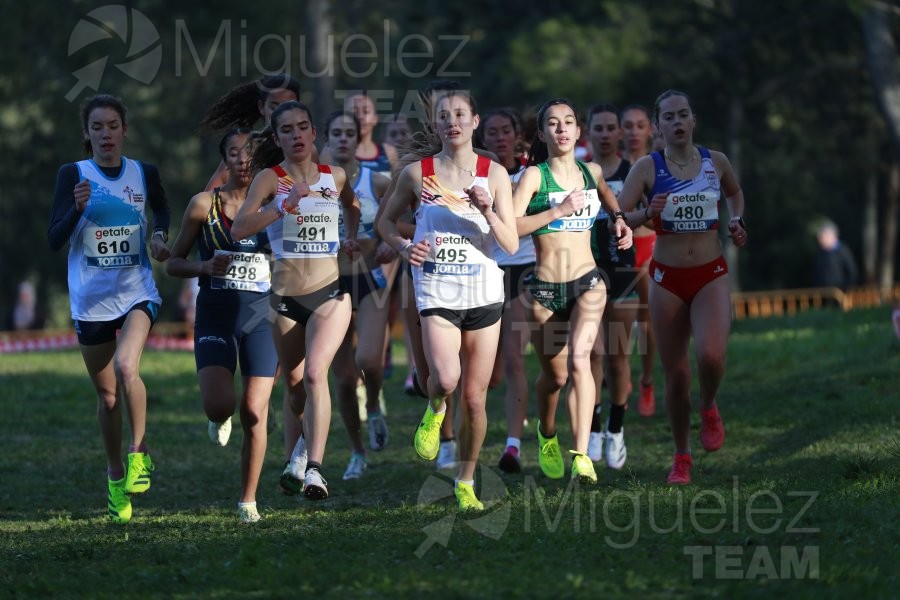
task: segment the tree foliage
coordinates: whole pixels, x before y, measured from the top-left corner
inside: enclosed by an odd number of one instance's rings
[[[888,205],[886,181],[894,156],[867,68],[862,22],[869,0],[821,0],[815,3],[736,0],[653,1],[649,0],[564,0],[552,6],[540,3],[414,3],[398,0],[324,2],[330,14],[333,89],[367,89],[381,92],[383,113],[411,108],[411,97],[432,78],[450,77],[474,91],[482,109],[505,104],[527,111],[550,97],[569,96],[582,108],[596,102],[652,104],[659,92],[672,87],[689,92],[700,125],[694,139],[715,149],[740,150],[739,165],[753,241],[737,258],[744,289],[811,286],[815,242],[808,225],[825,216],[836,221],[857,258],[862,259],[862,202],[867,182],[878,181],[878,210]],[[123,96],[130,109],[126,154],[159,165],[173,210],[173,234],[189,197],[204,185],[218,161],[215,136],[200,137],[194,132],[208,105],[234,85],[286,65],[302,82],[308,102],[316,87],[310,75],[308,39],[319,25],[309,19],[303,5],[282,0],[254,6],[232,0],[210,4],[149,0],[136,6],[157,28],[163,53],[159,74],[147,85],[111,66],[127,59],[127,45],[112,37],[68,55],[68,42],[76,23],[103,2],[52,3],[41,1],[10,5],[0,26],[6,50],[0,54],[0,184],[0,229],[4,259],[0,263],[0,313],[8,314],[18,281],[28,277],[38,281],[42,302],[65,293],[65,257],[49,250],[44,239],[58,165],[81,158],[78,104],[91,90],[84,90],[73,103],[64,98],[75,82],[72,73],[91,61],[109,54],[100,89]],[[885,10],[881,29],[900,41],[900,14]],[[174,300],[181,283],[158,276],[167,300]],[[397,59],[402,46],[424,56]],[[374,56],[359,56],[370,50],[362,36],[372,40]],[[176,315],[169,301],[167,317]]]

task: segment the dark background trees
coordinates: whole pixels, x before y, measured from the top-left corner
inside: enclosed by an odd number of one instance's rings
[[[215,136],[199,137],[194,131],[207,106],[236,83],[287,67],[303,83],[307,99],[321,118],[344,90],[378,90],[384,112],[410,109],[412,95],[434,77],[455,78],[475,93],[481,108],[507,104],[527,111],[551,96],[568,96],[584,108],[596,102],[651,104],[659,92],[671,87],[688,91],[699,119],[696,141],[727,152],[737,166],[748,203],[747,220],[754,239],[747,250],[731,257],[742,290],[812,286],[815,242],[811,229],[821,217],[834,220],[860,263],[866,282],[888,284],[895,280],[900,104],[900,77],[895,41],[900,39],[900,13],[895,4],[857,0],[786,1],[710,0],[597,0],[548,3],[316,0],[303,3],[275,0],[258,5],[228,0],[210,4],[149,0],[134,5],[158,31],[162,59],[156,76],[144,84],[114,66],[134,60],[128,51],[140,28],[132,25],[124,41],[113,35],[69,53],[69,42],[76,24],[103,2],[55,3],[46,0],[10,5],[0,21],[0,152],[0,314],[9,313],[19,280],[32,278],[57,324],[66,324],[65,257],[48,250],[45,235],[57,167],[80,157],[79,102],[93,91],[86,88],[70,102],[66,97],[78,80],[71,74],[105,55],[109,57],[98,89],[121,95],[131,110],[126,153],[159,165],[173,210],[173,235],[189,197],[204,186],[217,161]],[[160,274],[158,280],[168,301],[166,317],[174,318],[179,283]]]

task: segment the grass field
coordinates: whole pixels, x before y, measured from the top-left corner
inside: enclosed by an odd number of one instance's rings
[[[402,365],[386,385],[392,441],[383,453],[369,455],[370,468],[358,482],[340,481],[350,450],[336,412],[324,466],[332,496],[320,504],[281,495],[276,489],[283,451],[281,428],[271,437],[258,500],[264,519],[254,526],[238,526],[235,513],[239,482],[240,427],[224,450],[208,443],[190,354],[147,351],[142,370],[150,394],[149,441],[157,467],[150,492],[134,499],[135,518],[125,527],[108,523],[105,516],[105,465],[95,414],[95,399],[78,352],[13,355],[0,357],[0,597],[300,597],[304,596],[559,597],[844,597],[897,597],[900,550],[900,349],[893,343],[887,309],[847,312],[814,312],[795,317],[737,322],[731,337],[728,370],[719,401],[728,434],[724,449],[710,456],[696,450],[693,485],[675,490],[664,485],[673,451],[665,414],[641,420],[632,409],[624,422],[629,455],[625,470],[600,472],[600,484],[590,489],[544,479],[537,468],[533,412],[524,443],[525,473],[509,477],[495,468],[505,437],[501,388],[490,393],[488,435],[479,470],[483,498],[495,500],[483,516],[458,517],[448,479],[416,459],[410,441],[424,405],[402,394]],[[565,448],[571,443],[566,428],[560,438]],[[280,385],[274,396],[280,419]]]

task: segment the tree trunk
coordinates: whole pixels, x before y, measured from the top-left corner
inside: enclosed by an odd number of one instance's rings
[[[890,168],[884,214],[882,219],[883,225],[880,261],[881,265],[878,282],[883,298],[888,298],[893,287],[895,268],[894,261],[897,237],[898,205],[900,198],[900,164],[895,156],[894,164]]]
[[[866,174],[862,230],[863,258],[863,282],[868,285],[875,284],[878,278],[877,269],[878,245],[878,205],[879,163],[872,165]],[[872,156],[878,156],[879,152],[873,151]]]
[[[887,125],[889,135],[894,146],[894,163],[890,171],[885,211],[882,219],[884,226],[881,248],[881,266],[879,270],[879,284],[883,291],[891,287],[894,277],[894,258],[896,249],[898,204],[900,193],[900,168],[897,163],[897,158],[900,154],[900,70],[897,65],[897,49],[891,34],[889,20],[891,7],[879,2],[870,2],[863,16],[862,25],[867,54],[867,63],[878,104]]]
[[[312,98],[310,106],[315,120],[325,118],[335,104],[334,75],[333,62],[334,58],[332,45],[333,41],[333,30],[330,0],[308,0],[306,7],[306,21],[312,26],[309,30],[308,44],[310,61],[310,72],[315,75],[309,78],[310,86],[302,86],[312,90]]]
[[[741,179],[741,143],[740,138],[744,115],[744,100],[739,86],[736,82],[741,81],[742,65],[742,34],[739,28],[739,16],[740,4],[739,0],[732,0],[729,29],[730,33],[726,38],[726,53],[729,70],[734,76],[734,84],[729,87],[728,110],[726,128],[726,136],[725,145],[726,151],[739,183]],[[740,271],[738,267],[738,250],[727,236],[728,232],[727,226],[724,230],[723,244],[726,261],[730,265],[729,278],[732,291],[740,291]],[[726,222],[730,215],[725,215]],[[751,223],[753,217],[748,217]]]

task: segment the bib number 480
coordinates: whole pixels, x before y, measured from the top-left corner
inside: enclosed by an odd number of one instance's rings
[[[684,206],[676,208],[674,215],[676,219],[682,220],[702,219],[704,214],[703,206]]]

